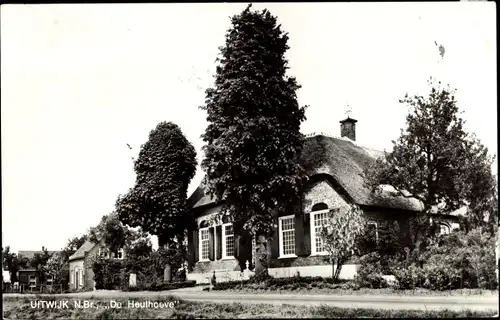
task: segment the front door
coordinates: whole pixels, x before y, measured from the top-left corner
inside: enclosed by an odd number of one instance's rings
[[[78,289],[79,287],[79,279],[80,279],[79,275],[79,271],[77,270],[75,270],[75,288]]]

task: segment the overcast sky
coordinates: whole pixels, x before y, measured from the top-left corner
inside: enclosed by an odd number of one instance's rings
[[[14,251],[39,249],[43,245],[53,251],[64,247],[69,237],[80,235],[114,209],[116,197],[133,186],[135,179],[132,160],[152,129],[161,121],[175,121],[194,145],[201,161],[202,134],[207,124],[204,111],[197,108],[204,103],[204,90],[212,83],[218,49],[230,24],[229,17],[242,11],[247,4],[199,4],[145,4],[5,5],[1,7],[2,225],[3,246],[10,245]],[[492,154],[497,154],[496,11],[493,2],[448,2],[444,3],[292,3],[255,4],[253,8],[270,10],[289,34],[289,74],[294,75],[302,86],[298,93],[300,105],[310,105],[301,131],[308,133],[316,131],[340,135],[339,121],[344,118],[347,100],[353,111],[351,116],[357,119],[357,139],[360,144],[377,149],[389,149],[405,123],[406,108],[397,102],[405,92],[427,94],[427,79],[432,75],[458,89],[457,98],[469,131],[476,133]],[[199,168],[188,190],[193,192],[203,175]],[[443,59],[436,44],[445,47]]]

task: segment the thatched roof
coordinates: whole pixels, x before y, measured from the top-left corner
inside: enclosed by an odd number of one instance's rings
[[[319,174],[333,178],[338,186],[342,188],[356,204],[361,205],[415,211],[419,211],[423,209],[422,203],[414,198],[398,197],[392,195],[387,190],[380,193],[372,193],[369,189],[364,186],[363,170],[374,162],[376,158],[384,156],[384,152],[359,146],[349,139],[343,138],[338,138],[322,135],[307,136],[301,158],[300,163],[310,177]],[[195,208],[215,203],[214,199],[204,194],[203,183],[196,190],[188,200],[192,208]]]

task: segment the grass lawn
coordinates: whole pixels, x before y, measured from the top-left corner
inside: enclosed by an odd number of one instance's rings
[[[78,308],[73,305],[76,300],[80,302],[84,300],[50,296],[26,297],[12,297],[4,296],[4,319],[123,319],[185,319],[218,318],[222,319],[241,318],[339,318],[351,318],[366,317],[389,318],[454,317],[490,317],[494,315],[495,311],[465,311],[459,312],[446,310],[440,311],[400,310],[356,309],[341,308],[326,306],[311,306],[307,307],[294,305],[270,305],[266,304],[250,305],[238,303],[226,304],[181,301],[172,296],[159,299],[132,298],[134,303],[164,303],[163,307],[127,307],[129,299],[125,298],[114,299],[115,305],[121,304],[121,308],[110,308],[111,299],[87,299],[97,305],[92,308]],[[53,301],[57,303],[68,300],[68,308],[40,307],[32,307],[31,302],[38,300]]]

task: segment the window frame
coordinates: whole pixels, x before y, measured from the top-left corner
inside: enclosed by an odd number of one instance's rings
[[[232,223],[224,223],[226,224],[222,224],[221,232],[222,232],[221,238],[222,244],[222,255],[221,259],[235,259],[234,254],[235,247],[236,243],[235,244],[236,239],[234,231],[234,226],[233,229],[233,234],[229,236],[226,235],[226,228],[229,226],[233,226]],[[233,237],[233,255],[227,255],[227,238],[229,237]]]
[[[438,222],[439,228],[439,234],[442,235],[446,235],[451,233],[451,226],[446,223],[440,222],[439,224]],[[445,230],[447,231],[443,232],[443,228],[447,229]]]
[[[199,235],[198,240],[199,246],[198,251],[199,249],[199,261],[202,262],[210,261],[210,242],[209,227],[199,228]],[[207,241],[208,243],[208,248],[209,252],[208,253],[208,257],[205,259],[203,259],[203,241]],[[206,240],[202,240],[202,232],[206,230],[208,237]]]
[[[308,214],[310,214],[310,226],[311,246],[311,256],[325,256],[329,254],[328,251],[319,251],[318,253],[316,246],[316,237],[319,236],[316,232],[316,229],[314,225],[314,216],[316,215],[330,212],[332,210],[329,208],[325,209],[316,211],[312,211]]]
[[[120,252],[121,253],[121,257],[115,256],[115,259],[122,260],[124,259],[124,250],[125,249],[121,248],[117,251],[117,256]]]
[[[295,216],[296,215],[289,215],[287,216],[283,216],[278,218],[278,224],[279,232],[278,236],[279,240],[279,259],[286,258],[293,258],[297,257],[295,250],[296,235]],[[292,254],[284,254],[283,239],[283,233],[284,231],[282,227],[283,221],[284,220],[289,220],[287,219],[292,219],[294,224],[293,233],[294,231],[294,253]],[[285,230],[288,231],[290,230]]]
[[[100,258],[109,259],[110,257],[110,253],[108,249],[106,248],[99,247],[98,251],[98,255]]]
[[[36,275],[28,275],[28,280],[29,286],[36,286],[37,284],[37,279]]]

